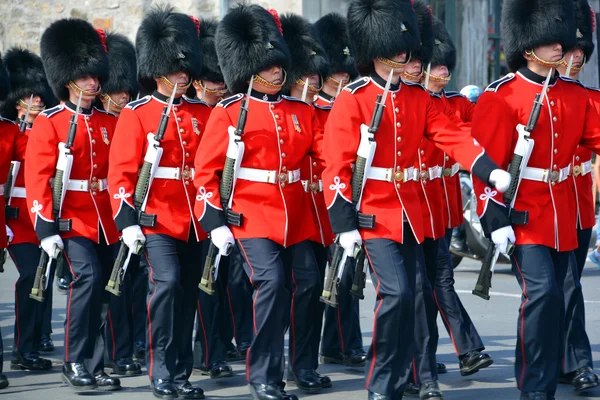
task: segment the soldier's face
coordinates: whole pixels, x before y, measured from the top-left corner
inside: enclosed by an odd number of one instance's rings
[[[406,66],[404,70],[406,72],[412,75],[419,75],[422,71],[422,62],[419,60],[411,60]]]
[[[450,74],[449,69],[444,65],[435,65],[437,66],[432,66],[431,70],[431,74],[445,78],[447,78]]]
[[[540,46],[534,49],[534,51],[538,58],[548,62],[555,62],[560,61],[563,57],[563,51],[562,46],[558,43],[553,44],[544,46]],[[526,55],[526,59],[532,60],[532,57]]]
[[[400,63],[406,63],[408,55],[406,52],[402,52],[404,53],[401,53],[390,59],[392,60],[392,61]]]
[[[181,71],[178,72],[166,75],[166,78],[173,84],[177,84],[179,88],[180,87],[184,87],[184,86],[188,85],[190,79],[189,75],[185,72]],[[177,94],[181,94],[185,93],[186,90],[179,90],[178,88]]]
[[[273,66],[260,72],[258,75],[262,78],[271,83],[275,85],[281,85],[283,82],[283,70],[281,66]],[[255,83],[255,89],[263,93],[270,94],[275,94],[280,90],[264,86],[258,83]]]
[[[131,98],[130,94],[126,91],[122,91],[120,92],[110,93],[109,95],[111,99],[111,101],[118,105],[122,107],[124,107],[129,103]]]
[[[576,68],[581,68],[584,62],[584,54],[581,48],[575,48],[564,54],[565,55],[565,59],[567,63],[568,63],[572,56],[573,58],[572,66]]]
[[[35,118],[41,111],[45,106],[44,100],[40,96],[36,94],[33,98],[29,114],[29,118]],[[25,115],[27,111],[27,107],[23,107],[19,103],[15,106],[19,115]],[[30,95],[22,96],[21,100],[24,104],[28,104],[30,100]]]
[[[202,83],[207,90],[213,90],[213,91],[217,90],[221,90],[225,89],[226,86],[224,82],[215,82],[206,80],[202,80]]]
[[[316,87],[318,87],[320,86],[320,82],[319,75],[317,74],[313,74],[313,75],[301,77],[303,78],[301,78],[305,83],[307,79],[310,86]]]
[[[77,86],[85,91],[94,93],[98,91],[99,85],[99,81],[98,77],[86,76],[78,78],[73,81]],[[82,94],[82,100],[89,101],[93,100],[96,96],[87,96]],[[75,95],[75,98],[79,98],[79,92],[67,86],[70,92]]]

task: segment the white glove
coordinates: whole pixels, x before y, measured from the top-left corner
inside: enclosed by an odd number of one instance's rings
[[[228,226],[224,225],[214,229],[210,233],[210,237],[212,242],[219,250],[219,255],[226,256],[230,254],[232,249],[235,242],[233,235]]]
[[[355,251],[355,246],[362,246],[362,239],[357,229],[351,231],[345,232],[339,234],[339,243],[341,247],[343,247],[346,252],[347,256],[353,258]]]
[[[40,244],[43,250],[48,254],[50,258],[56,259],[58,255],[58,249],[62,250],[64,247],[63,241],[59,235],[52,235],[41,240]]]
[[[492,232],[491,237],[493,242],[501,253],[506,254],[509,241],[514,244],[516,242],[516,238],[513,230],[510,225],[499,229]]]
[[[127,227],[123,229],[122,234],[122,239],[125,244],[133,253],[138,254],[140,249],[143,245],[145,243],[146,239],[139,225],[133,225]]]
[[[14,234],[13,232],[7,224],[6,226],[6,233],[8,241],[8,243],[12,242],[12,241],[14,238]]]
[[[508,172],[501,169],[494,169],[490,174],[489,178],[489,182],[494,185],[496,190],[501,193],[504,193],[509,187],[511,182],[511,178]]]

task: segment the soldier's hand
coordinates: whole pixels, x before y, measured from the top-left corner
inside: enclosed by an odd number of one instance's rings
[[[355,251],[356,246],[360,247],[362,244],[362,239],[357,229],[351,231],[345,232],[339,234],[339,242],[340,246],[344,248],[348,257],[354,257]]]
[[[41,240],[40,244],[43,250],[48,254],[50,258],[56,259],[59,253],[58,249],[62,250],[64,247],[63,241],[59,235],[52,235]]]
[[[7,224],[6,226],[6,233],[8,241],[8,243],[12,242],[12,241],[14,238],[14,234],[10,227]]]
[[[122,234],[122,239],[126,246],[133,252],[137,254],[137,251],[139,247],[139,244],[145,244],[146,239],[139,225],[133,225],[127,227],[123,229]]]
[[[495,188],[498,192],[503,193],[509,188],[511,181],[511,177],[508,172],[501,169],[495,169],[490,173],[489,180],[490,183],[495,186]]]
[[[491,237],[493,242],[501,253],[506,254],[507,252],[509,242],[515,244],[516,240],[514,232],[511,226],[506,226],[492,232]]]
[[[233,235],[228,226],[224,225],[214,229],[210,233],[210,237],[213,244],[218,248],[221,255],[226,256],[230,254],[232,249],[235,242]]]

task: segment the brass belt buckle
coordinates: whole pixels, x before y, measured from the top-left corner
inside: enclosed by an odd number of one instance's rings
[[[560,175],[558,171],[551,171],[550,176],[550,181],[553,182],[558,182]]]
[[[191,171],[186,167],[182,172],[182,177],[186,180],[188,180],[191,176]]]
[[[316,182],[311,182],[309,185],[309,189],[315,194],[319,192],[319,184]]]
[[[426,181],[428,178],[428,172],[424,170],[421,170],[419,174],[419,176],[422,181]]]
[[[404,172],[400,170],[398,170],[394,173],[393,178],[394,180],[400,182],[404,180]]]
[[[97,191],[99,186],[97,181],[93,181],[90,186],[92,191]]]
[[[288,179],[288,174],[286,173],[280,173],[278,177],[278,179],[279,183],[283,184],[287,183]]]
[[[582,167],[578,165],[577,165],[573,167],[573,173],[575,177],[578,177],[582,172]]]
[[[450,168],[447,168],[443,169],[443,175],[446,177],[450,177],[452,173],[452,169]]]

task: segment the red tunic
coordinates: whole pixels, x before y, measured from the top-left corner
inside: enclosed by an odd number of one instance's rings
[[[161,145],[163,153],[158,167],[167,168],[178,172],[172,174],[174,179],[154,178],[149,192],[145,213],[156,215],[156,227],[141,227],[144,234],[163,234],[182,241],[188,241],[192,225],[196,240],[200,241],[207,238],[206,233],[201,229],[193,215],[195,192],[193,185],[193,161],[199,144],[205,130],[205,125],[212,108],[204,102],[181,97],[175,100]],[[120,115],[113,142],[113,150],[110,155],[110,166],[108,176],[114,219],[120,232],[126,227],[138,224],[137,213],[133,204],[133,196],[138,176],[138,172],[143,164],[148,144],[147,136],[155,132],[159,125],[163,110],[169,101],[167,97],[155,92],[152,96],[148,96],[127,105]]]
[[[73,164],[70,179],[75,180],[87,181],[88,191],[67,190],[63,202],[61,219],[72,220],[72,229],[68,232],[60,232],[61,238],[84,237],[97,243],[101,241],[100,233],[104,232],[105,241],[110,245],[118,240],[118,233],[111,216],[110,199],[108,190],[101,190],[98,182],[106,179],[108,172],[108,161],[110,144],[117,119],[114,115],[95,108],[87,110],[83,109],[78,118],[77,130],[72,150]],[[71,118],[77,107],[68,101],[67,103],[44,111],[36,119],[30,134],[25,159],[25,183],[27,194],[27,204],[38,238],[42,239],[59,233],[52,214],[52,189],[49,183],[54,176],[59,153],[58,144],[66,142]]]
[[[600,150],[600,118],[591,104],[587,89],[575,81],[561,77],[550,85],[542,108],[537,126],[530,136],[536,142],[527,167],[556,171],[569,167],[578,144],[588,147],[596,152]],[[544,79],[524,67],[515,74],[511,74],[489,86],[478,101],[472,124],[472,134],[487,150],[490,155],[502,168],[506,169],[513,155],[518,136],[516,128],[517,124],[527,124],[535,95],[541,92]],[[516,199],[514,209],[529,212],[529,222],[525,225],[513,225],[517,244],[538,244],[566,252],[577,247],[575,194],[570,179],[560,182],[544,182],[522,179]],[[501,195],[483,187],[481,182],[474,180],[474,187],[478,200],[478,209],[484,229],[489,233],[511,223]]]
[[[265,95],[254,92],[250,98],[246,123],[242,140],[245,146],[241,167],[273,172],[277,176],[286,176],[300,169],[307,155],[321,163],[322,128],[311,105],[286,96]],[[289,183],[278,179],[273,183],[237,179],[233,196],[232,210],[243,215],[242,227],[230,226],[236,239],[249,238],[267,238],[286,247],[313,237],[316,233],[311,210],[312,206],[301,182]],[[220,178],[225,162],[229,138],[228,127],[237,125],[243,94],[238,94],[222,101],[212,112],[206,128],[211,134],[204,137],[196,155],[195,165],[197,172],[194,182],[198,192],[195,211],[204,229],[210,231],[226,223],[219,192]]]
[[[24,154],[26,143],[19,139],[20,133],[16,124],[10,120],[0,117],[0,186],[3,190],[9,172],[11,160],[17,158],[19,154]],[[6,216],[4,212],[0,212],[0,249],[3,249],[7,247],[7,239],[5,226],[6,224]],[[0,204],[1,210],[4,210],[5,202],[3,194],[0,198]]]
[[[401,84],[390,91],[379,129],[375,136],[377,147],[372,166],[403,172],[413,166],[418,147],[425,136],[466,165],[475,168],[474,172],[486,180],[495,166],[485,155],[482,148],[474,142],[467,132],[462,131],[451,121],[437,110],[429,94],[421,87]],[[365,77],[347,86],[336,100],[326,127],[324,150],[327,166],[323,175],[326,199],[334,233],[339,233],[358,228],[355,208],[352,204],[352,164],[356,161],[360,138],[360,125],[370,123],[377,95],[382,94],[385,81],[374,74],[371,78]],[[364,187],[360,212],[376,216],[375,229],[360,229],[363,239],[385,238],[402,243],[404,235],[404,218],[408,221],[418,242],[424,239],[421,208],[418,192],[420,184],[404,176],[398,181],[394,180],[398,173],[391,182],[368,179]]]

